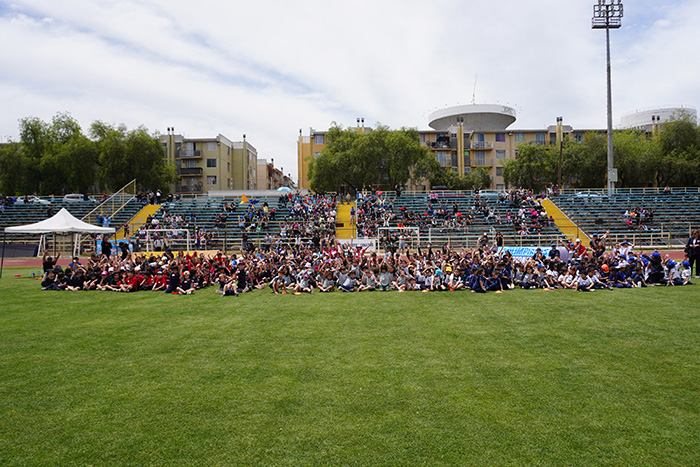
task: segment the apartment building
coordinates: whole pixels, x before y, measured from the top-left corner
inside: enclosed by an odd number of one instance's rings
[[[174,193],[187,194],[204,194],[213,190],[252,190],[257,189],[257,149],[247,141],[244,134],[243,141],[234,142],[220,134],[213,138],[186,138],[182,135],[176,134],[173,129],[168,128],[167,134],[161,136],[167,160],[175,165],[180,180],[173,188]]]
[[[491,189],[504,189],[503,168],[506,161],[517,156],[519,144],[553,145],[565,138],[572,138],[579,141],[583,139],[584,134],[591,131],[604,132],[604,130],[575,129],[560,122],[542,129],[509,129],[510,125],[516,121],[515,110],[507,106],[493,105],[471,105],[448,107],[430,114],[429,130],[419,130],[421,144],[427,146],[434,155],[444,170],[450,170],[456,173],[465,174],[479,167],[485,167],[489,172],[492,179]],[[319,155],[326,143],[326,131],[311,128],[307,137],[300,132],[297,145],[298,159],[298,182],[301,189],[309,189],[308,167],[309,162]],[[358,131],[372,131],[358,123]]]

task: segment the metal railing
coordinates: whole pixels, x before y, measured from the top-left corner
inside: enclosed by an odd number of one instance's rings
[[[178,158],[201,158],[202,156],[202,151],[200,150],[179,150],[181,151],[176,151],[175,157]]]
[[[177,170],[177,174],[183,176],[192,175],[194,176],[203,174],[203,169],[201,168],[178,168]]]
[[[486,149],[493,149],[494,145],[494,143],[492,142],[480,141],[473,141],[475,142],[471,142],[471,149],[475,150]]]

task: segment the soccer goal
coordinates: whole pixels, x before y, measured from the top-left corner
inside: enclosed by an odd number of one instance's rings
[[[398,250],[403,249],[416,249],[420,243],[420,229],[417,227],[378,227],[378,233],[377,242],[378,248],[386,250],[389,249],[394,249]]]

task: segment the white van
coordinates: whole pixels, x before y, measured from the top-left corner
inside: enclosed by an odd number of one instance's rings
[[[63,202],[66,203],[77,203],[81,202],[85,200],[84,196],[81,194],[68,194],[63,197]]]

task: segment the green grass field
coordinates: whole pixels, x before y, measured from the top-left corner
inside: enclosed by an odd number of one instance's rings
[[[700,465],[700,286],[603,291],[588,294],[566,291],[509,291],[499,295],[395,293],[277,296],[267,291],[222,299],[211,288],[191,296],[168,296],[158,293],[42,292],[38,282],[25,277],[30,269],[6,269],[0,283],[0,466],[122,465],[126,466],[253,465]]]

